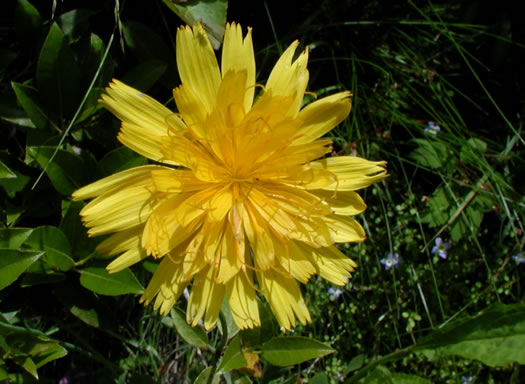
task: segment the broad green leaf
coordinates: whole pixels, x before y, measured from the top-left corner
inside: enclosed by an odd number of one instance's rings
[[[456,355],[470,359],[476,359],[491,367],[506,367],[513,363],[525,364],[525,304],[515,304],[511,305],[495,304],[477,316],[456,321],[432,333],[413,347],[413,351],[429,351],[428,355]]]
[[[466,164],[477,165],[480,163],[480,158],[482,158],[487,149],[487,144],[483,140],[476,138],[470,138],[462,147],[460,153],[460,161]]]
[[[356,356],[352,358],[352,359],[349,363],[344,372],[345,374],[346,375],[351,372],[359,369],[363,366],[366,361],[367,355],[365,354],[360,354]]]
[[[0,249],[0,290],[3,289],[12,283],[28,268],[44,254],[44,252],[34,251],[11,250],[7,249]]]
[[[188,324],[185,318],[185,314],[180,308],[174,307],[170,313],[170,318],[165,318],[166,320],[162,319],[164,324],[170,327],[174,327],[183,340],[189,344],[199,348],[207,348],[208,344],[208,338],[206,333],[200,326],[192,327]]]
[[[261,348],[261,357],[273,365],[280,366],[289,366],[301,363],[308,360],[326,355],[335,352],[331,347],[316,340],[305,337],[293,336],[283,337],[275,337],[264,343]]]
[[[310,379],[309,380],[309,384],[329,384],[329,380],[328,376],[324,373],[322,372],[318,372]]]
[[[80,271],[80,283],[86,288],[96,293],[112,296],[127,294],[139,294],[143,292],[143,287],[132,272],[131,270],[127,269],[117,273],[109,274],[105,268],[99,267],[87,267]]]
[[[81,8],[77,8],[72,10],[68,12],[62,13],[56,20],[58,25],[70,44],[75,42],[83,35],[87,33],[89,25],[89,18],[95,13],[93,10]]]
[[[162,76],[165,73],[168,66],[167,62],[159,60],[148,60],[138,64],[137,66],[132,69],[123,77],[122,81],[127,84],[143,92],[147,92]]]
[[[35,159],[42,168],[46,168],[46,173],[57,191],[65,195],[69,195],[77,189],[86,184],[85,181],[84,167],[82,159],[70,152],[59,149],[51,164],[49,161],[55,150],[55,147],[28,147],[28,155]]]
[[[15,178],[17,177],[15,173],[11,170],[1,161],[0,162],[0,179],[6,179]]]
[[[40,30],[42,26],[42,19],[37,9],[27,0],[18,0],[15,10],[14,19],[15,32],[18,40],[19,40],[26,51],[31,52],[37,44],[40,37]]]
[[[59,227],[61,231],[65,234],[72,246],[72,256],[74,260],[79,260],[93,253],[96,245],[100,240],[96,238],[90,238],[87,234],[87,230],[83,225],[79,214],[85,203],[82,202],[69,201],[66,207],[63,206],[63,217]]]
[[[31,234],[25,243],[33,249],[36,250],[44,251],[45,253],[44,261],[53,267],[61,271],[66,271],[72,268],[74,264],[72,256],[71,244],[65,234],[59,229],[53,226],[42,226],[35,229]]]
[[[28,128],[34,129],[35,125],[28,116],[26,112],[18,103],[17,99],[12,97],[13,96],[0,93],[0,119],[8,122],[12,124]]]
[[[36,74],[36,79],[37,85],[41,99],[46,102],[46,106],[58,116],[61,117],[65,116],[71,117],[78,106],[82,96],[82,92],[79,92],[79,85],[81,81],[81,72],[73,53],[66,40],[63,33],[58,25],[53,23],[51,27],[41,50],[37,65]]]
[[[39,105],[38,98],[38,91],[30,86],[14,82],[11,82],[11,86],[15,92],[18,101],[20,105],[24,110],[29,118],[36,128],[40,129],[44,129],[51,126],[52,124],[43,108]]]
[[[212,367],[208,367],[202,371],[195,380],[193,384],[209,384],[209,378],[212,372]],[[216,373],[211,382],[211,384],[219,384],[220,380],[220,375]]]
[[[225,352],[218,369],[219,372],[225,373],[235,369],[239,369],[244,367],[248,364],[246,360],[241,349],[240,340],[239,336],[237,336],[231,340]]]
[[[103,175],[110,175],[131,168],[146,164],[147,160],[143,157],[138,155],[126,147],[122,146],[113,150],[108,153],[100,160],[99,165],[101,169]]]
[[[442,144],[438,142],[431,142],[430,140],[420,139],[414,139],[413,141],[417,144],[417,148],[409,155],[416,163],[421,165],[427,167],[435,169],[442,167],[447,157],[447,152],[446,147]]]
[[[18,355],[13,357],[13,359],[14,363],[24,369],[36,379],[38,380],[39,379],[37,371],[37,368],[31,357],[24,355]]]
[[[0,228],[0,248],[15,249],[19,248],[22,244],[30,235],[33,230],[32,228]]]
[[[228,0],[210,0],[206,1],[198,0],[192,0],[181,2],[170,0],[163,0],[163,2],[185,22],[190,25],[199,22],[203,25],[207,32],[214,49],[219,49],[223,39],[226,21],[226,13],[228,4]]]
[[[361,382],[364,384],[393,384],[390,371],[385,367],[383,366],[378,366]]]

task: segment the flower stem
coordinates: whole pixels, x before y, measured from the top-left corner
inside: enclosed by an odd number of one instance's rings
[[[215,351],[211,366],[213,367],[208,377],[207,384],[212,384],[214,377],[218,367],[218,364],[224,348],[228,339],[228,332],[226,320],[221,310],[219,314],[219,319],[222,331],[222,336],[219,341],[215,350]]]

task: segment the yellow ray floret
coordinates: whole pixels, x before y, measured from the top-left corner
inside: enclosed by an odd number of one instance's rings
[[[276,63],[261,94],[255,100],[256,74],[251,29],[243,36],[241,25],[232,23],[226,26],[220,67],[204,28],[199,24],[179,28],[177,35],[177,63],[182,84],[172,91],[178,112],[172,111],[152,98],[116,80],[109,85],[100,102],[122,121],[119,139],[125,146],[162,165],[148,165],[126,170],[83,187],[72,195],[75,200],[91,199],[80,213],[91,236],[110,234],[97,248],[100,253],[116,257],[108,266],[109,272],[117,272],[149,257],[161,260],[140,300],[166,315],[186,288],[190,289],[186,315],[188,323],[195,327],[201,320],[207,330],[215,325],[222,305],[228,305],[235,322],[242,329],[260,326],[259,303],[264,297],[283,330],[291,329],[299,322],[304,324],[310,321],[310,315],[298,282],[305,283],[316,274],[336,285],[345,285],[357,265],[337,248],[338,243],[365,241],[365,231],[354,217],[366,210],[366,204],[356,191],[387,177],[384,161],[373,161],[351,156],[325,157],[331,150],[331,140],[321,137],[346,119],[351,109],[351,92],[342,92],[317,100],[301,109],[308,81],[308,50],[296,55],[299,42],[293,42]]]

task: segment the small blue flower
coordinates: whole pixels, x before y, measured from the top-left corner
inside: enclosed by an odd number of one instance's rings
[[[517,265],[525,263],[525,256],[523,256],[522,252],[520,252],[515,255],[512,256],[513,259]]]
[[[393,267],[396,267],[401,261],[401,260],[398,253],[388,253],[386,258],[381,259],[380,262],[384,265],[386,270],[388,270]]]
[[[328,290],[328,294],[330,294],[332,300],[336,300],[342,295],[343,291],[339,288],[330,287]]]
[[[449,250],[452,244],[449,242],[443,242],[442,238],[438,236],[435,240],[435,245],[432,250],[432,254],[436,254],[443,259],[447,259],[448,255],[447,251]]]
[[[463,384],[472,384],[474,382],[474,378],[471,376],[463,376],[461,377],[462,383]]]
[[[429,126],[424,129],[424,131],[425,133],[430,135],[435,138],[440,131],[441,129],[441,127],[435,123],[431,121],[430,121],[426,124]]]

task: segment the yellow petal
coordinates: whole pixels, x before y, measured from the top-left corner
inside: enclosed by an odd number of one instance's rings
[[[156,257],[160,257],[166,254],[193,235],[206,211],[202,209],[196,209],[196,207],[202,207],[202,203],[210,196],[208,190],[193,194],[180,194],[167,200],[158,206],[151,214],[147,221],[142,239],[142,245],[146,250],[147,254]]]
[[[198,274],[194,281],[187,307],[186,318],[188,323],[192,326],[196,326],[203,316],[205,316],[205,328],[208,330],[214,326],[218,317],[225,292],[225,285],[215,283],[215,268],[209,267]]]
[[[137,247],[137,248],[130,249],[118,257],[109,264],[106,268],[110,273],[115,273],[123,270],[139,262],[147,257],[146,252],[141,248]]]
[[[161,150],[161,136],[152,134],[146,130],[141,126],[127,122],[123,122],[121,126],[121,130],[118,135],[117,138],[121,143],[139,154],[152,160],[169,164],[177,164],[169,159],[166,159]]]
[[[366,238],[366,234],[362,226],[353,218],[344,216],[332,215],[324,218],[330,230],[333,241],[338,243],[349,242],[363,242]]]
[[[206,119],[207,112],[202,100],[196,95],[194,90],[190,86],[189,84],[183,84],[173,90],[173,94],[178,110],[188,127],[196,133],[198,137],[202,138],[206,136],[203,130],[203,125]]]
[[[319,186],[315,180],[311,183],[306,185],[306,189],[322,189],[342,191],[351,191],[364,188],[387,177],[385,166],[386,166],[386,161],[370,161],[362,158],[350,156],[343,156],[339,157],[332,157],[310,163],[311,167],[320,170],[326,170],[337,177],[337,181],[327,186]]]
[[[316,273],[316,269],[307,256],[300,247],[297,246],[295,241],[289,241],[283,245],[278,242],[274,242],[279,263],[283,270],[292,277],[303,283],[307,283],[311,276]]]
[[[142,127],[144,135],[153,136],[162,136],[167,134],[167,127],[165,121],[166,117],[173,114],[173,112],[154,99],[131,87],[130,87],[119,81],[114,79],[106,90],[107,94],[102,95],[100,102],[103,105],[122,121],[137,125]],[[182,124],[179,128],[185,128]]]
[[[112,193],[122,188],[133,187],[141,185],[145,186],[150,185],[152,181],[151,174],[151,170],[165,169],[165,167],[151,165],[149,166],[142,166],[125,170],[97,181],[81,188],[73,193],[73,200],[77,201],[92,198],[107,193]]]
[[[254,328],[260,326],[260,322],[258,306],[253,280],[251,276],[251,272],[239,273],[226,284],[226,293],[233,318],[240,329]]]
[[[310,190],[309,192],[321,199],[328,204],[335,214],[340,215],[348,215],[352,216],[357,215],[365,211],[367,207],[364,201],[356,192],[350,191],[335,191],[323,190]]]
[[[216,283],[225,284],[236,275],[238,274],[244,262],[246,249],[244,248],[239,248],[235,238],[233,235],[232,230],[230,225],[226,225],[223,235],[221,245],[218,251],[218,259],[216,262],[216,267],[218,271],[216,278]]]
[[[302,250],[302,254],[308,258],[316,268],[317,272],[322,278],[327,280],[336,285],[342,286],[346,284],[351,276],[351,272],[357,267],[356,263],[345,255],[334,246],[318,248],[313,248],[300,243],[295,244]]]
[[[275,65],[270,75],[266,84],[265,90],[271,93],[272,96],[293,96],[293,101],[289,109],[283,112],[290,116],[295,117],[299,110],[308,81],[309,76],[307,68],[308,54],[308,50],[303,51],[296,60],[292,63],[294,54],[299,42],[295,41],[289,46],[281,56]]]
[[[183,26],[178,29],[176,39],[176,55],[178,71],[183,84],[188,84],[199,97],[202,101],[207,112],[211,112],[215,106],[217,91],[220,85],[221,77],[214,51],[209,41],[207,33],[201,24],[198,23],[193,25],[193,29],[188,26]]]
[[[151,199],[152,194],[148,189],[142,186],[127,188],[111,194],[107,193],[98,197],[86,205],[82,210],[80,214],[85,225],[90,228],[88,232],[90,236],[95,236],[103,234],[125,230],[140,225],[144,224],[158,202]]]
[[[298,139],[294,141],[294,145],[310,142],[322,136],[331,130],[343,121],[349,114],[351,110],[351,92],[341,92],[313,102],[300,111],[297,118],[303,121],[303,125],[296,134],[301,135]]]
[[[251,28],[249,28],[245,38],[242,38],[242,29],[240,25],[235,23],[228,24],[225,31],[223,45],[221,67],[223,79],[229,71],[238,72],[245,72],[246,74],[244,85],[244,90],[242,90],[244,111],[248,111],[251,107],[253,101],[255,89],[255,61],[253,48]]]
[[[280,325],[284,330],[288,330],[296,325],[296,316],[303,325],[311,320],[310,315],[305,303],[299,287],[295,279],[287,278],[282,276],[274,271],[271,270],[263,272],[258,272],[257,277],[263,293],[268,302]]]
[[[130,249],[135,249],[140,247],[140,240],[144,227],[142,226],[137,226],[124,231],[119,232],[113,235],[106,239],[96,247],[97,252],[104,255],[112,256],[126,251]]]
[[[161,306],[163,301],[172,299],[180,295],[187,284],[187,282],[181,282],[182,270],[182,266],[179,264],[174,264],[170,259],[166,257],[161,262],[157,268],[151,280],[140,299],[145,305],[149,304],[159,292],[163,291],[164,295],[160,297],[159,302],[155,304],[156,309]]]

